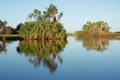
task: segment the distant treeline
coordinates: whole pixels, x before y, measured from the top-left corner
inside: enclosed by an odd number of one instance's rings
[[[0,35],[11,34],[18,34],[19,36],[20,37],[26,40],[51,40],[58,39],[58,40],[62,39],[66,39],[67,36],[71,36],[88,37],[108,37],[115,36],[119,37],[120,35],[120,30],[119,32],[115,32],[113,33],[109,31],[111,28],[108,24],[107,22],[102,21],[94,22],[90,22],[90,21],[85,24],[82,26],[82,30],[80,30],[76,31],[73,35],[73,33],[68,33],[67,35],[65,28],[64,30],[64,26],[61,24],[60,19],[62,18],[63,14],[62,12],[58,13],[58,10],[56,6],[52,4],[49,5],[49,6],[45,8],[45,11],[41,12],[40,10],[36,9],[31,13],[27,16],[27,21],[23,23],[19,23],[16,27],[17,28],[12,28],[11,26],[7,26],[7,21],[4,21],[0,20]]]
[[[10,27],[12,26],[7,26],[7,21],[4,21],[0,20],[0,35],[9,34],[18,34],[19,29],[20,27],[20,23],[19,26],[18,24],[16,28]]]

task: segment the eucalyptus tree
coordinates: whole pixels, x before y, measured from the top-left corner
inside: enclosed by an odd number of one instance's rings
[[[33,20],[34,21],[41,20],[41,11],[37,9],[36,8],[33,12],[28,15],[29,20],[32,21]]]
[[[44,15],[43,16],[45,20],[47,20],[47,21],[56,21],[59,22],[61,17],[63,16],[63,13],[61,12],[58,14],[58,10],[56,6],[52,4],[48,8],[46,8],[47,10],[43,12]],[[58,14],[58,15],[57,15]]]
[[[52,4],[47,8],[47,13],[48,17],[54,21],[54,18],[57,16],[55,16],[58,12],[58,10],[56,6]]]

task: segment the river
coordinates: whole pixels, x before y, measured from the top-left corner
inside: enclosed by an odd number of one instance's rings
[[[74,37],[68,37],[66,41],[17,41],[0,41],[0,80],[120,80],[120,40],[112,39],[89,39],[85,40],[81,39],[77,39]]]

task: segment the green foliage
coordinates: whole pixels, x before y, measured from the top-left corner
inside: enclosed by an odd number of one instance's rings
[[[84,31],[80,30],[78,31],[77,31],[73,34],[76,36],[82,36],[83,32]]]
[[[57,8],[52,3],[47,9],[47,10],[43,12],[43,14],[37,9],[34,10],[33,13],[29,14],[28,18],[29,20],[29,22],[25,22],[24,25],[23,23],[21,29],[20,27],[19,35],[25,39],[43,39],[41,40],[48,39],[65,39],[66,37],[66,32],[63,26],[59,21],[63,14],[63,13],[58,14],[58,19],[56,19],[56,15],[58,12]]]
[[[67,33],[67,36],[74,36],[74,33]]]
[[[50,23],[52,22],[44,22],[40,21],[38,22],[28,22],[24,23],[22,27],[21,27],[19,32],[20,36],[24,38],[25,39],[43,39],[41,40],[48,39],[64,39],[66,36],[66,32],[62,25],[55,22]]]
[[[91,23],[93,22],[88,22],[85,24],[83,26],[82,30],[77,31],[75,32],[75,36],[78,36],[75,38],[86,37],[91,37],[104,36],[110,36],[109,31],[110,28],[106,22],[102,21],[97,21],[99,22],[95,22]]]
[[[5,25],[7,25],[7,21],[1,21],[0,19],[0,34],[12,34],[12,27],[8,26]]]
[[[107,23],[103,21],[97,21],[99,22],[95,22],[91,23],[93,22],[88,22],[84,25],[83,26],[82,31],[83,29],[83,33],[92,34],[96,33],[95,34],[105,33],[109,32],[110,27],[109,27]]]

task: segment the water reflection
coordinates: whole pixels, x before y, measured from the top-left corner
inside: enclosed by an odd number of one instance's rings
[[[83,42],[83,46],[86,47],[86,48],[88,51],[93,50],[99,51],[103,52],[103,51],[107,50],[109,44],[108,39],[103,38],[99,38],[93,39],[89,38],[91,39],[84,39]]]
[[[48,68],[49,68],[49,69],[51,73],[55,71],[57,68],[57,64],[55,60],[56,58],[59,62],[63,63],[61,62],[63,61],[61,55],[60,57],[60,52],[64,50],[62,49],[64,49],[66,44],[67,44],[67,41],[62,40],[58,41],[60,40],[55,41],[49,40],[51,41],[37,41],[33,40],[35,41],[29,40],[31,41],[21,41],[19,42],[19,46],[17,48],[18,53],[23,54],[24,54],[30,63],[31,63],[36,67],[40,66],[40,65],[42,62],[44,66]]]
[[[9,44],[10,44],[14,41],[7,40],[9,41],[1,40],[0,41],[0,53],[5,52],[3,53],[7,52],[7,47],[6,49],[8,43]]]
[[[0,54],[2,52],[6,52],[6,42],[3,40],[1,40],[0,43]]]
[[[105,38],[101,37],[91,38],[93,37],[87,38],[82,38],[76,37],[76,40],[82,41],[83,47],[84,47],[89,51],[94,50],[102,52],[107,50],[109,44],[109,40],[113,40],[110,38]]]

